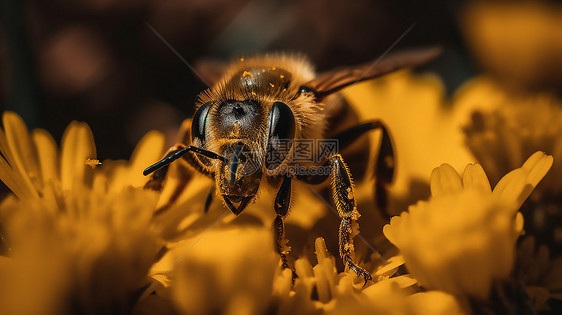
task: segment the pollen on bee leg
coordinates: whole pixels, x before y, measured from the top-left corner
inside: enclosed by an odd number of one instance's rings
[[[351,215],[351,219],[353,220],[357,220],[361,215],[359,212],[358,210],[357,212],[357,207],[355,206]]]
[[[288,239],[284,238],[284,239],[279,241],[279,243],[280,251],[279,249],[280,254],[284,255],[288,255],[291,249],[291,246],[288,245],[289,241]]]
[[[349,187],[345,190],[347,190],[347,199],[351,200],[354,199],[354,195],[351,187]]]
[[[349,252],[353,252],[354,250],[354,245],[351,243],[349,242],[344,245],[344,249]]]

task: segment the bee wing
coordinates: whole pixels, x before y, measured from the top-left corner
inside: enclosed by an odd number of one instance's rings
[[[442,47],[434,47],[430,48],[411,50],[399,52],[385,56],[367,64],[351,67],[341,68],[326,72],[321,74],[314,79],[304,84],[303,87],[315,91],[318,99],[322,98],[352,84],[363,81],[372,79],[406,67],[415,67],[423,64],[438,56],[442,51]]]

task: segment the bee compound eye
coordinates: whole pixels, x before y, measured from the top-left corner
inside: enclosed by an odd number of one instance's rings
[[[191,131],[193,143],[196,143],[196,139],[201,144],[203,144],[205,140],[206,127],[207,119],[210,107],[212,103],[211,102],[207,102],[200,107],[196,112],[192,120],[192,124]]]
[[[266,166],[268,170],[272,170],[278,167],[283,161],[289,153],[295,134],[295,120],[292,110],[285,103],[279,102],[275,102],[272,107],[269,114],[268,121],[269,132],[266,159]]]

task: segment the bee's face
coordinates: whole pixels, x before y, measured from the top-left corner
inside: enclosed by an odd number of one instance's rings
[[[288,105],[277,101],[272,104],[264,104],[254,100],[228,100],[222,101],[207,102],[199,108],[193,119],[192,128],[193,144],[202,147],[217,153],[225,158],[227,162],[217,161],[214,167],[215,171],[215,178],[218,190],[227,203],[229,202],[237,206],[243,203],[247,204],[253,200],[258,190],[264,171],[275,169],[285,159],[289,149],[283,147],[282,152],[270,143],[278,143],[280,139],[293,138],[295,131],[295,123],[293,114]],[[277,157],[276,161],[270,161],[272,157]],[[201,161],[207,164],[211,161]]]

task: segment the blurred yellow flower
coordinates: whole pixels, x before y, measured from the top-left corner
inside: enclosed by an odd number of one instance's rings
[[[538,151],[526,161],[522,167],[511,172],[502,178],[493,191],[481,166],[477,164],[467,166],[462,177],[450,166],[445,164],[433,171],[431,178],[432,197],[427,201],[420,201],[398,217],[393,217],[389,225],[384,226],[383,232],[388,239],[399,248],[408,269],[424,288],[440,290],[459,296],[470,296],[486,300],[489,296],[493,280],[507,279],[513,267],[515,243],[522,229],[522,218],[517,211],[522,203],[550,168],[552,164],[552,157]]]
[[[86,123],[72,122],[63,134],[61,150],[57,148],[56,142],[48,132],[42,129],[36,129],[30,132],[21,118],[13,112],[3,112],[2,117],[4,130],[0,130],[0,178],[20,200],[29,197],[41,197],[46,184],[51,183],[65,191],[84,185],[89,188],[102,188],[108,191],[117,191],[127,186],[142,187],[146,181],[142,173],[147,164],[159,160],[164,144],[164,138],[159,132],[152,132],[146,135],[139,143],[129,162],[119,161],[113,161],[101,170],[94,172],[93,168],[85,165],[91,165],[91,161],[96,160],[96,150],[92,132]]]
[[[468,1],[461,11],[459,22],[468,45],[481,65],[502,82],[517,88],[530,88],[559,87],[562,82],[562,63],[559,57],[562,53],[562,6],[558,3],[547,1]]]
[[[60,152],[51,136],[45,130],[35,130],[30,133],[20,117],[8,111],[3,115],[4,131],[0,131],[0,147],[3,157],[0,161],[0,178],[15,194],[4,199],[0,206],[0,218],[11,252],[0,260],[0,314],[126,313],[131,310],[142,287],[148,283],[148,271],[162,245],[151,222],[152,216],[157,200],[157,194],[134,187],[142,185],[136,173],[140,174],[142,167],[157,160],[163,145],[163,136],[157,133],[148,134],[139,144],[130,162],[104,162],[104,167],[92,169],[86,161],[97,157],[92,134],[87,124],[72,122],[65,131]]]
[[[518,95],[500,88],[497,82],[483,77],[471,80],[457,95],[456,104],[480,104],[481,108],[472,113],[471,118],[464,123],[465,142],[481,164],[493,183],[497,182],[503,174],[521,164],[524,159],[537,150],[542,150],[554,156],[555,160],[551,171],[546,176],[521,211],[525,217],[525,227],[528,232],[534,234],[541,243],[548,244],[555,255],[562,253],[562,210],[559,205],[562,195],[562,183],[559,179],[562,175],[562,166],[559,159],[562,155],[562,101],[550,94]]]
[[[189,240],[183,243],[187,246],[177,246],[175,257],[183,257],[170,276],[173,280],[171,288],[173,298],[178,308],[186,314],[214,314],[218,313],[237,314],[263,314],[271,303],[274,277],[276,272],[278,259],[273,248],[273,239],[272,234],[268,229],[247,227],[242,231],[238,228],[229,228],[213,230],[200,239],[196,246],[190,244]]]
[[[337,273],[335,257],[328,253],[323,238],[316,239],[315,245],[317,264],[313,266],[307,258],[301,257],[294,263],[298,277],[292,286],[291,270],[281,270],[278,257],[274,254],[272,238],[269,230],[264,228],[247,228],[243,231],[236,228],[222,226],[209,232],[194,246],[190,241],[166,254],[175,257],[172,261],[180,257],[184,258],[170,274],[170,296],[183,314],[262,314],[269,311],[278,314],[362,314],[366,313],[387,314],[426,314],[427,310],[434,314],[466,314],[454,297],[442,292],[435,291],[412,294],[416,292],[412,287],[416,281],[406,276],[390,277],[397,271],[396,264],[389,262],[390,267],[384,266],[379,270],[385,270],[386,275],[364,289],[360,289],[364,282],[351,272]]]
[[[395,182],[390,188],[389,210],[395,214],[407,209],[408,205],[427,197],[427,176],[435,166],[445,160],[455,167],[459,168],[474,160],[473,156],[463,143],[464,137],[461,126],[472,107],[460,106],[450,107],[448,103],[443,84],[437,76],[428,74],[424,75],[415,74],[410,71],[404,70],[365,83],[354,85],[346,96],[352,105],[357,109],[362,120],[381,119],[388,127],[395,146],[396,162],[396,171]],[[374,134],[373,143],[380,143]]]
[[[475,82],[461,92],[459,98],[472,98],[471,102],[479,102],[490,106],[488,110],[482,109],[474,112],[469,123],[463,128],[466,135],[466,142],[468,146],[482,164],[492,183],[497,183],[502,175],[524,162],[525,157],[540,149],[550,153],[556,157],[562,156],[562,103],[555,98],[547,95],[539,95],[532,97],[520,97],[510,96],[506,93],[501,97],[494,100],[488,97],[488,93],[483,90],[481,85]],[[558,180],[562,174],[562,170],[557,160],[555,160],[552,170],[544,179],[540,189],[546,193],[562,193],[562,182]]]

